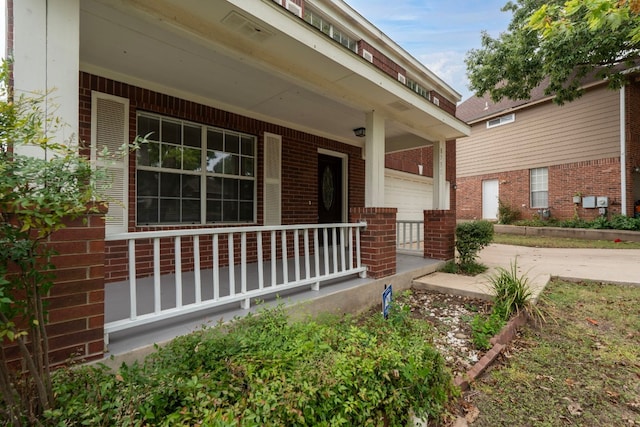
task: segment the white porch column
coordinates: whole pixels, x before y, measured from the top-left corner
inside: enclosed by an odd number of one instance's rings
[[[433,210],[442,210],[446,209],[446,149],[446,141],[442,140],[434,143],[433,148]]]
[[[366,114],[365,161],[365,207],[384,207],[384,178],[385,156],[385,130],[384,117],[375,111],[372,111]]]
[[[79,38],[80,0],[14,0],[14,87],[16,96],[25,96],[46,94],[46,103],[42,105],[43,111],[51,116],[59,118],[64,125],[56,134],[48,134],[60,142],[69,140],[73,135],[77,135],[79,107]],[[45,155],[35,147],[21,147],[20,153],[38,156]]]

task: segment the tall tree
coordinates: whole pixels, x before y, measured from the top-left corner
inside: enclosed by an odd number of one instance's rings
[[[640,58],[640,0],[520,0],[508,3],[501,10],[513,12],[513,17],[507,31],[494,39],[486,33],[482,33],[482,47],[468,52],[465,59],[471,88],[479,96],[488,92],[495,102],[505,97],[513,99],[528,99],[532,90],[548,78],[545,94],[555,95],[554,101],[559,104],[576,99],[582,94],[581,84],[586,76],[607,80],[610,88],[619,88],[624,82],[625,70],[638,65]]]

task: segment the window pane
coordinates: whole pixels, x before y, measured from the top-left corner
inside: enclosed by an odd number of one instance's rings
[[[232,155],[226,155],[226,156],[223,163],[224,163],[224,169],[223,173],[225,174],[234,175],[238,175],[239,173],[239,160],[238,156]]]
[[[182,175],[182,197],[185,198],[200,199],[200,176],[194,175]]]
[[[151,196],[158,196],[159,192],[159,182],[158,184],[159,173],[155,172],[143,171],[139,170],[136,177],[137,183],[137,193],[138,197]]]
[[[219,151],[207,151],[207,163],[206,168],[208,172],[223,173],[223,161],[225,157],[229,156],[229,155]]]
[[[156,142],[148,142],[140,145],[140,148],[136,152],[137,161],[138,165],[147,166],[151,166],[156,167],[160,166],[159,155],[160,145]]]
[[[207,177],[207,186],[206,191],[207,195],[207,199],[222,199],[222,192],[223,178]]]
[[[222,217],[223,222],[238,222],[238,202],[234,201],[224,201],[223,204],[223,219]]]
[[[182,200],[182,222],[195,222],[200,223],[200,204],[199,200]]]
[[[252,222],[254,218],[253,211],[253,202],[240,202],[240,206],[239,219],[241,221]]]
[[[213,150],[224,151],[224,146],[223,142],[224,140],[223,133],[219,131],[212,130],[208,130],[207,135],[207,147],[209,150]]]
[[[179,122],[175,122],[166,120],[162,120],[162,141],[164,142],[176,144],[181,144],[181,125]]]
[[[225,136],[225,151],[230,153],[234,153],[238,154],[240,151],[240,139],[239,135],[231,133],[227,133]]]
[[[137,134],[141,136],[145,136],[150,133],[149,139],[155,141],[160,141],[160,133],[159,129],[160,127],[160,123],[159,119],[143,116],[139,116],[137,126]]]
[[[180,201],[176,199],[160,199],[160,204],[159,208],[160,216],[160,222],[174,223],[180,221]]]
[[[207,201],[207,222],[222,222],[222,201]]]
[[[170,145],[162,145],[161,149],[162,153],[161,161],[162,161],[161,167],[168,168],[177,169],[181,169],[182,148],[178,146]]]
[[[223,179],[223,196],[225,200],[231,200],[229,199],[237,200],[239,195],[238,186],[238,180],[234,179]]]
[[[253,158],[242,157],[242,164],[241,175],[246,176],[254,176],[254,163]]]
[[[253,138],[243,136],[241,140],[241,154],[245,155],[246,156],[254,156],[254,142]]]
[[[190,125],[184,125],[184,136],[183,145],[195,147],[201,147],[201,137],[202,133],[201,131],[201,127]]]
[[[160,195],[163,197],[172,197],[179,198],[180,196],[181,180],[179,174],[165,173],[161,173],[160,180]]]
[[[253,181],[241,180],[240,183],[240,200],[251,201],[255,200],[254,199],[254,183]]]
[[[155,198],[140,198],[139,196],[137,203],[137,220],[138,224],[150,224],[158,222],[158,200]]]
[[[201,150],[193,148],[186,148],[186,146],[183,150],[183,170],[196,171],[201,170]]]

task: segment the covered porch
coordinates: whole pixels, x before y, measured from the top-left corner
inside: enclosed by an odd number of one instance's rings
[[[205,310],[196,310],[172,317],[109,333],[104,362],[108,364],[118,365],[123,362],[138,360],[154,350],[156,344],[160,345],[177,337],[205,327],[209,327],[257,312],[264,308],[284,304],[292,315],[299,318],[324,313],[343,314],[363,311],[382,302],[382,293],[386,286],[392,285],[395,293],[410,288],[413,279],[432,273],[443,265],[444,261],[398,252],[396,258],[397,271],[394,275],[378,279],[362,277],[356,272],[338,278],[319,281],[319,286],[309,285],[292,286],[274,289],[251,301],[251,305],[243,308],[239,302],[212,304]],[[105,285],[105,317],[106,325],[120,321],[130,315],[130,291],[128,282],[115,282]],[[149,278],[139,282],[138,295],[138,305],[141,313],[153,313],[154,295],[153,279]],[[175,275],[164,275],[161,280],[163,305],[174,308],[176,303],[175,287]],[[184,303],[189,304],[196,300],[196,286],[194,273],[186,272],[181,275]],[[250,292],[257,290],[259,281],[257,263],[247,265],[247,280]],[[203,270],[201,284],[211,287],[201,295],[204,300],[214,298],[211,280],[212,270]],[[220,269],[220,293],[229,296],[229,268]],[[295,257],[287,260],[290,277],[295,277]],[[324,264],[324,254],[320,254],[320,264]],[[240,266],[235,266],[236,277],[240,272]],[[282,268],[282,262],[278,261],[277,269]]]
[[[209,309],[246,313],[255,307],[254,300],[283,295],[327,295],[343,287],[375,302],[380,284],[398,280],[408,286],[406,278],[453,256],[453,232],[455,225],[455,139],[468,134],[468,127],[454,117],[459,94],[342,1],[211,0],[207,2],[174,0],[64,0],[51,9],[39,1],[15,2],[15,83],[16,94],[53,90],[58,116],[84,144],[81,148],[99,164],[104,147],[113,152],[138,136],[151,135],[146,146],[115,163],[103,163],[114,176],[102,245],[97,242],[87,250],[99,250],[87,276],[72,278],[82,285],[65,292],[84,292],[89,276],[93,292],[76,312],[61,310],[60,319],[74,321],[83,318],[92,338],[84,353],[96,357],[104,347],[95,337],[107,335],[109,353],[133,344],[160,340],[153,331],[172,330],[186,317],[201,325]],[[385,160],[390,153],[429,149],[430,162],[421,166],[432,180],[432,190],[414,219],[423,229],[397,225],[399,208],[385,199]],[[330,27],[332,36],[314,24],[318,17]],[[355,43],[345,46],[337,34],[347,35]],[[77,237],[79,242],[97,238],[99,233]],[[407,259],[398,249],[420,254]],[[418,174],[417,166],[402,172]],[[104,310],[99,304],[104,285]],[[340,300],[334,307],[347,310]]]

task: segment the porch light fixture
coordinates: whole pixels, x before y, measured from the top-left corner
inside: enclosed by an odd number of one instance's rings
[[[353,129],[354,135],[357,137],[365,137],[366,135],[366,129],[363,127],[360,127]]]

